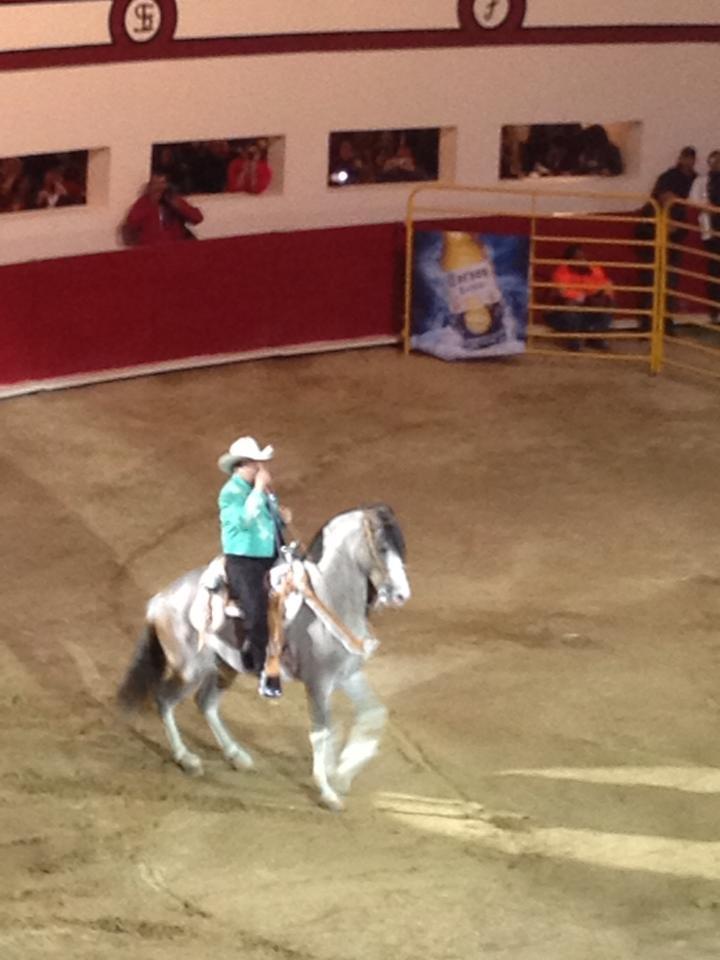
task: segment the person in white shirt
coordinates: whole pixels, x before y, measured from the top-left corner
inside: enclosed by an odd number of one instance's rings
[[[707,287],[707,299],[714,302],[709,306],[710,320],[715,323],[720,322],[720,260],[720,213],[702,209],[698,217],[703,245],[708,256],[707,269],[709,277]],[[697,177],[693,184],[689,198],[692,202],[702,205],[720,207],[720,150],[712,150],[707,159],[708,173]]]

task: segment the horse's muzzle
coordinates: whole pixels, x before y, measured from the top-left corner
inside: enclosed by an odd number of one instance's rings
[[[410,589],[390,587],[383,586],[378,590],[376,604],[377,606],[400,607],[404,605],[410,598]]]

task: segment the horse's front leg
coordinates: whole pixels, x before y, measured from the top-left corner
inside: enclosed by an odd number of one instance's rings
[[[344,809],[344,803],[329,783],[329,775],[333,772],[334,761],[333,740],[331,728],[330,700],[333,686],[329,683],[315,682],[306,686],[311,723],[311,731],[309,735],[313,753],[313,778],[319,790],[321,804],[329,809],[337,811]]]
[[[358,670],[340,683],[341,688],[351,700],[355,708],[356,718],[340,756],[337,768],[333,776],[333,783],[341,793],[347,793],[355,776],[377,752],[380,739],[387,717],[387,709],[377,698],[362,671]]]

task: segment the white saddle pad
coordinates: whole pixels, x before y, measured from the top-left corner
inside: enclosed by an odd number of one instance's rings
[[[222,625],[225,619],[226,585],[223,557],[215,557],[201,575],[196,595],[189,611],[190,624],[199,632],[216,632]]]
[[[301,560],[295,560],[290,563],[281,563],[271,568],[269,576],[272,591],[279,592],[282,588],[287,578],[292,575],[298,583],[305,575],[304,566]],[[297,615],[303,603],[303,594],[296,590],[286,594],[284,612],[284,625],[289,624]]]

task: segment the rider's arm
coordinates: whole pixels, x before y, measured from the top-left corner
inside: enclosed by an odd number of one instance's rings
[[[219,499],[220,523],[224,531],[231,535],[241,530],[248,530],[260,512],[263,496],[262,492],[253,488],[245,498],[239,493],[222,490]]]

